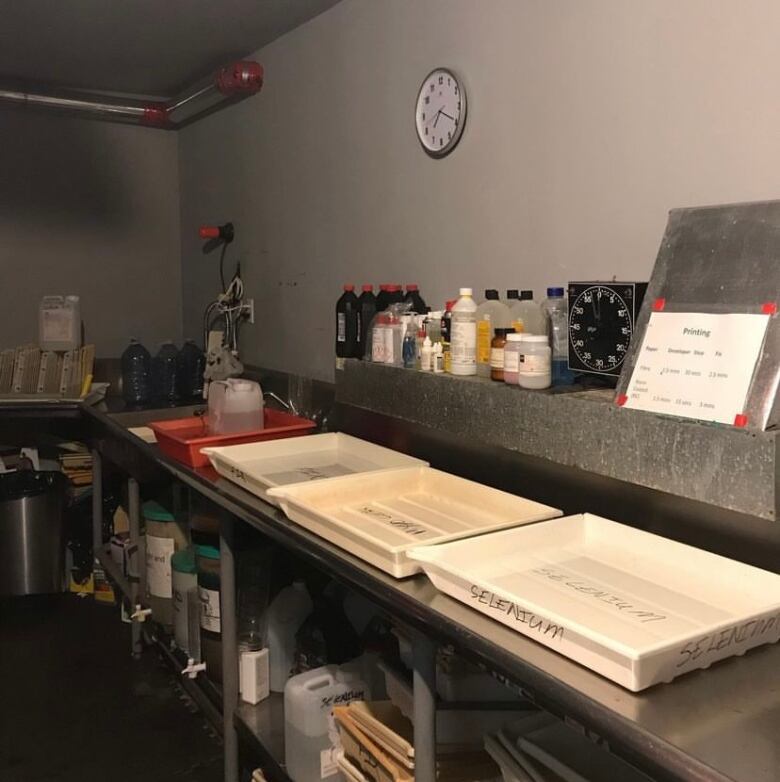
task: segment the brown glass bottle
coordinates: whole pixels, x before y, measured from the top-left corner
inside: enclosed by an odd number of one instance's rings
[[[500,328],[494,330],[494,336],[491,343],[490,363],[491,371],[490,376],[492,380],[504,382],[504,350],[507,334],[514,333],[514,328]]]

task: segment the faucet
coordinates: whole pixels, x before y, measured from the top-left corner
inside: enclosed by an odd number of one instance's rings
[[[275,393],[270,391],[265,391],[267,392],[263,392],[263,397],[271,398],[280,404],[288,411],[297,416],[299,413],[294,405],[291,400],[287,401],[284,400]]]

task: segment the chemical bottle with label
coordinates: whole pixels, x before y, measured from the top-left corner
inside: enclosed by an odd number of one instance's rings
[[[476,360],[477,338],[477,329],[476,324],[477,306],[473,298],[473,292],[471,288],[461,288],[459,292],[459,299],[453,307],[451,317],[451,371],[453,375],[467,376],[476,374],[477,370]]]
[[[419,292],[419,286],[416,284],[407,284],[406,289],[406,294],[404,298],[404,302],[411,304],[411,311],[420,314],[425,314],[427,311],[427,307]]]
[[[355,700],[370,700],[371,694],[356,665],[339,666],[329,665],[293,677],[288,681],[284,691],[285,742],[285,762],[287,775],[296,782],[313,782],[317,780],[330,780],[334,782],[342,778],[334,758],[334,742],[337,737],[331,717],[334,706],[346,705]]]
[[[432,372],[437,373],[444,373],[444,361],[442,344],[439,340],[433,347],[432,354]]]
[[[371,323],[377,310],[376,299],[373,292],[373,286],[369,284],[363,284],[360,297],[358,297],[358,326],[357,357],[362,359],[366,357],[366,346],[369,341],[368,334]]]
[[[444,371],[450,374],[451,370],[451,311],[457,300],[448,300],[445,305],[445,309],[441,319],[441,337],[443,353]]]
[[[297,581],[281,590],[271,603],[266,614],[266,623],[269,652],[270,688],[272,692],[283,692],[293,667],[295,658],[296,634],[312,609],[312,602],[305,585],[302,581]]]
[[[546,334],[545,317],[539,304],[534,301],[534,294],[532,290],[521,290],[519,300],[516,305],[510,308],[512,321],[518,320],[522,321],[523,327],[522,331],[529,334],[540,335]]]
[[[385,348],[384,363],[401,366],[403,362],[403,356],[402,352],[404,327],[400,319],[392,310],[386,317],[387,321],[384,332],[385,342]]]
[[[508,307],[499,300],[498,291],[494,289],[487,289],[485,293],[485,301],[479,305],[476,312],[477,334],[477,373],[484,377],[490,377],[490,355],[492,339],[496,328],[508,328],[510,324],[510,315]]]
[[[354,292],[354,285],[346,283],[343,287],[343,293],[336,304],[336,356],[340,359],[358,356],[359,308],[358,299]]]
[[[388,327],[388,321],[389,317],[385,312],[380,312],[375,317],[373,321],[372,332],[372,350],[371,361],[377,363],[385,363],[385,333]]]
[[[122,394],[126,403],[131,406],[145,404],[151,401],[152,395],[151,364],[151,356],[144,346],[133,338],[121,357],[122,387]]]
[[[549,343],[552,351],[552,386],[571,385],[574,381],[574,374],[568,367],[568,321],[567,304],[562,287],[549,287],[547,291],[547,297],[542,304],[542,310],[546,318],[546,324],[548,328]]]

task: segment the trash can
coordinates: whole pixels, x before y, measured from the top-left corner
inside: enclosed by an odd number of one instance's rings
[[[67,480],[63,474],[55,471],[37,472],[28,470],[0,474],[0,595],[23,595],[64,591],[64,561],[65,539],[63,516],[64,497]]]

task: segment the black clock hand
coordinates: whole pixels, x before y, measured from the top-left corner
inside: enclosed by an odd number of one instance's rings
[[[439,109],[436,114],[435,121],[434,119],[433,127],[436,128],[437,124],[439,118],[442,113],[442,109]]]
[[[447,113],[440,109],[440,114],[448,118],[452,121],[455,122],[454,117],[453,117]]]

